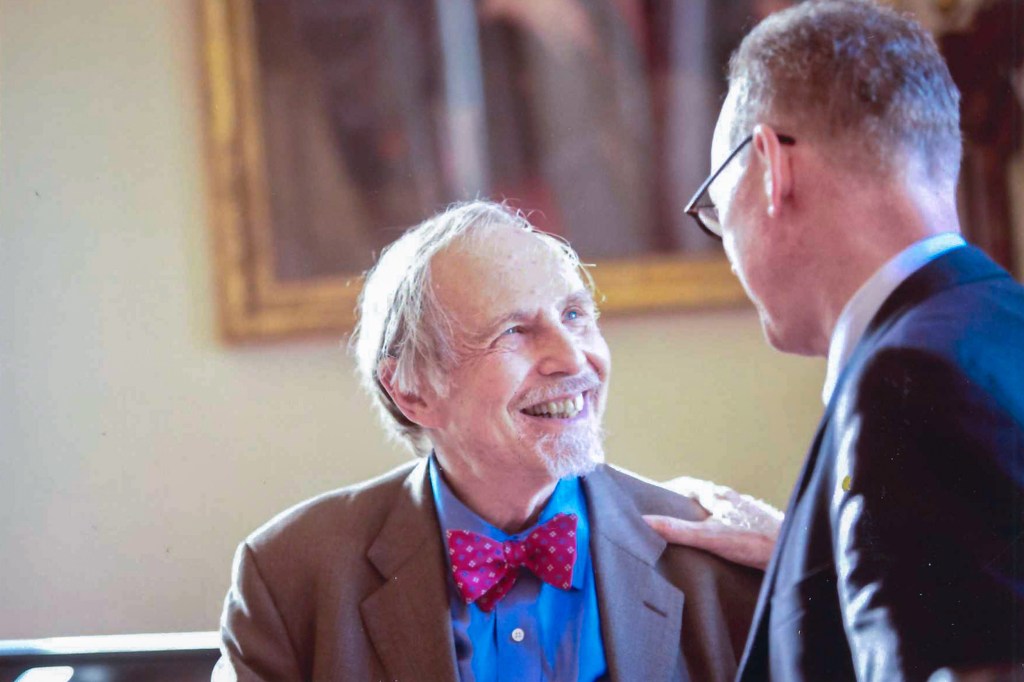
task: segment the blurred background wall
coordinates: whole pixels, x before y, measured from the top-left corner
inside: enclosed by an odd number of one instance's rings
[[[265,346],[227,347],[218,340],[210,244],[198,16],[193,2],[0,0],[0,638],[215,629],[234,548],[244,535],[278,511],[313,494],[384,472],[407,458],[402,449],[385,442],[357,385],[341,339],[294,341]],[[615,357],[607,439],[609,460],[657,480],[685,474],[714,479],[783,506],[820,412],[821,361],[781,356],[765,347],[753,309],[610,318],[603,325]]]

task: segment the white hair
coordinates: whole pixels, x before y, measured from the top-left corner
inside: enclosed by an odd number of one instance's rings
[[[424,430],[401,412],[381,383],[382,364],[390,362],[392,388],[401,393],[418,394],[426,387],[442,397],[446,391],[445,373],[456,364],[458,357],[453,342],[453,326],[450,318],[439,305],[431,285],[430,265],[434,257],[457,241],[486,228],[494,227],[526,230],[557,250],[592,288],[592,281],[573,249],[559,238],[536,230],[522,213],[502,203],[476,200],[456,204],[410,229],[383,251],[375,266],[367,273],[358,304],[358,323],[350,344],[361,383],[370,396],[387,431],[420,455],[429,454],[431,445]]]

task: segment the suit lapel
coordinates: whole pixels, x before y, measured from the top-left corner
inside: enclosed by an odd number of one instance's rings
[[[808,453],[787,507],[784,521],[771,558],[765,573],[751,625],[750,633],[738,669],[737,680],[760,680],[769,678],[768,661],[768,628],[770,613],[770,607],[779,560],[791,528],[790,521],[814,470],[833,408],[831,402],[820,422],[811,448]]]
[[[456,680],[455,655],[444,557],[425,459],[409,475],[376,540],[367,552],[367,556],[381,574],[385,581],[379,589],[364,600],[360,608],[365,628],[390,678],[397,680]]]
[[[591,529],[591,547],[600,613],[601,628],[611,679],[615,681],[639,679],[655,682],[666,679],[675,668],[678,655],[684,594],[656,571],[656,564],[667,544],[643,522],[640,513],[602,467],[584,479]]]

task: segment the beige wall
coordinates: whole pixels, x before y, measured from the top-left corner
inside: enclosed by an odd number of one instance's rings
[[[234,546],[246,533],[278,510],[311,494],[384,471],[405,457],[384,443],[352,378],[352,368],[335,339],[231,349],[216,341],[200,110],[200,78],[195,7],[184,0],[113,2],[106,0],[0,0],[0,457],[0,638],[127,632],[213,629],[216,624]],[[604,325],[616,359],[609,420],[609,459],[657,479],[687,473],[724,482],[783,504],[819,412],[820,362],[783,357],[764,347],[754,313],[746,310],[610,319]]]

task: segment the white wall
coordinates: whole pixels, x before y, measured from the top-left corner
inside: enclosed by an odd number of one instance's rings
[[[0,0],[0,543],[0,638],[215,628],[234,546],[247,532],[277,511],[309,495],[384,471],[405,457],[383,442],[336,339],[244,348],[225,347],[216,340],[202,127],[197,8],[184,0],[134,2],[102,0]],[[819,413],[820,362],[782,357],[765,347],[753,312],[744,310],[608,319],[604,326],[616,360],[608,423],[610,459],[657,479],[686,473],[720,480],[783,505]]]

